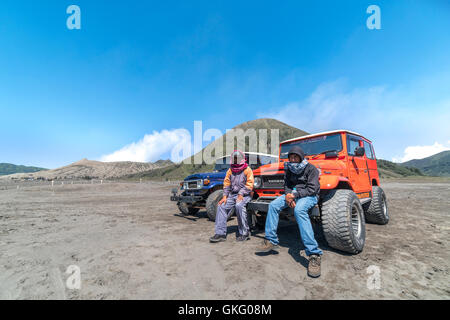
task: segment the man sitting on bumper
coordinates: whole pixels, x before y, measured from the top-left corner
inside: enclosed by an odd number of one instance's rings
[[[306,160],[303,150],[297,146],[293,146],[288,153],[289,162],[285,162],[285,178],[284,180],[285,194],[275,199],[270,203],[265,226],[265,239],[259,251],[268,252],[277,248],[278,244],[277,230],[279,218],[279,213],[284,209],[288,207],[294,208],[295,217],[299,227],[301,238],[305,247],[305,253],[309,258],[308,275],[312,277],[320,277],[320,262],[322,253],[315,238],[308,212],[313,207],[317,204],[319,191],[320,191],[319,172],[317,168]]]

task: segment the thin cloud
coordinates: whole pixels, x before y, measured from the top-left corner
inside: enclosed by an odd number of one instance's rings
[[[400,162],[398,163],[404,162],[415,159],[422,159],[444,151],[450,150],[450,147],[446,146],[443,145],[437,142],[436,141],[433,145],[425,146],[410,146],[405,149],[403,157],[399,158],[393,158],[394,163],[395,162]]]
[[[412,145],[427,145],[435,141],[447,141],[450,136],[450,128],[447,123],[450,118],[450,101],[449,97],[439,100],[431,100],[426,95],[427,90],[419,85],[413,85],[396,89],[392,89],[385,86],[374,86],[366,88],[349,88],[346,81],[341,79],[333,82],[324,83],[319,86],[305,99],[288,103],[277,110],[258,114],[262,118],[267,117],[274,118],[311,133],[339,129],[346,129],[358,132],[374,142],[377,158],[390,159],[394,158],[399,159],[403,158],[402,151]]]

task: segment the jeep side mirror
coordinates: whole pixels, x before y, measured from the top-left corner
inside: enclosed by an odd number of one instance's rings
[[[337,158],[338,156],[338,152],[336,151],[330,151],[325,153],[325,158]]]
[[[361,157],[364,156],[365,152],[365,149],[362,147],[357,147],[355,150],[355,156]]]

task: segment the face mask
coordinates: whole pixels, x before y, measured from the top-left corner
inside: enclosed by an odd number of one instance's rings
[[[309,162],[305,159],[301,162],[297,163],[289,162],[285,162],[284,167],[285,165],[285,171],[286,169],[297,175],[301,174],[305,168],[308,163]]]
[[[234,151],[231,157],[231,165],[230,165],[232,172],[237,173],[238,173],[247,168],[248,164],[246,162],[245,157],[243,153],[239,151]],[[234,163],[234,156],[236,156],[237,154],[238,162],[239,163]]]

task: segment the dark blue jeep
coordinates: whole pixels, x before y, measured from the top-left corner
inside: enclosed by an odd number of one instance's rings
[[[230,159],[228,155],[217,159],[213,172],[193,174],[185,178],[181,185],[180,190],[177,188],[172,189],[172,195],[170,199],[177,202],[178,207],[183,215],[191,215],[195,214],[202,208],[206,208],[207,214],[210,220],[215,221],[217,207],[218,203],[223,197],[223,183],[226,173],[230,166]],[[278,156],[260,153],[244,152],[247,162],[253,170],[263,165],[278,162]],[[234,213],[231,211],[230,216]]]

